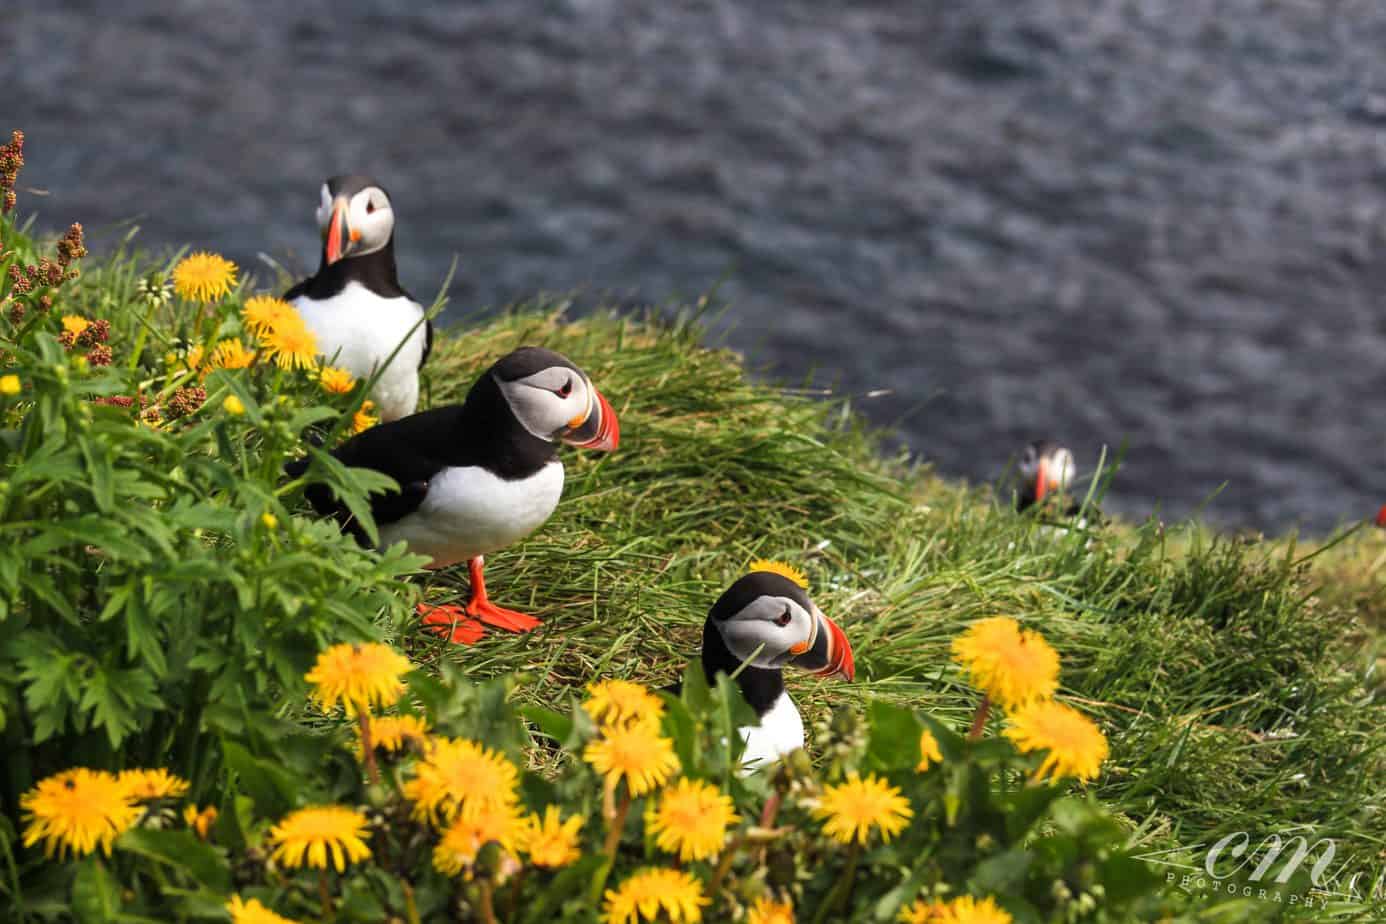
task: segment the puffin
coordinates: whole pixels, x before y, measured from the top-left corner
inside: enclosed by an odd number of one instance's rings
[[[756,724],[738,729],[745,745],[742,757],[742,772],[754,772],[805,746],[804,720],[785,687],[783,672],[786,667],[807,671],[819,677],[852,681],[855,672],[853,654],[845,632],[816,606],[807,594],[807,582],[799,571],[781,562],[753,562],[751,571],[734,582],[716,599],[705,620],[700,658],[707,682],[712,685],[720,672],[732,677],[759,720]],[[668,689],[677,693],[681,683]]]
[[[290,288],[282,298],[293,305],[314,335],[323,361],[346,370],[355,378],[367,379],[383,368],[370,394],[382,422],[394,421],[415,413],[419,392],[418,374],[432,349],[433,331],[423,307],[399,285],[394,250],[394,215],[390,198],[379,182],[368,176],[354,174],[330,177],[323,185],[316,217],[324,240],[318,273]]]
[[[395,479],[400,490],[372,494],[368,502],[378,529],[380,549],[403,541],[410,552],[428,557],[430,570],[468,562],[471,599],[464,605],[419,605],[424,624],[435,634],[461,645],[481,640],[485,625],[521,633],[541,625],[537,618],[491,603],[484,579],[484,556],[509,546],[545,523],[556,507],[564,485],[564,467],[556,452],[560,443],[608,453],[618,448],[620,432],[616,411],[579,367],[555,351],[526,345],[500,358],[474,382],[463,403],[435,408],[367,429],[331,452],[345,466],[372,469]],[[333,517],[364,546],[370,543],[364,531],[326,486],[318,482],[307,487],[305,497],[320,515]],[[310,465],[308,457],[286,466],[289,476],[300,477]]]
[[[1029,443],[1021,456],[1018,467],[1021,482],[1015,505],[1019,512],[1035,509],[1051,509],[1056,503],[1062,516],[1070,517],[1078,513],[1081,504],[1066,494],[1077,472],[1071,451],[1060,443],[1045,438]]]

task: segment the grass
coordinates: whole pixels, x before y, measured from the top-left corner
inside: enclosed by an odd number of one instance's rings
[[[846,407],[831,406],[757,383],[730,351],[704,348],[701,326],[685,317],[671,322],[602,315],[566,324],[560,305],[531,305],[442,337],[428,366],[428,402],[457,401],[488,362],[521,343],[549,345],[574,359],[614,403],[622,422],[622,449],[609,457],[567,453],[568,485],[556,516],[529,540],[488,560],[488,585],[498,602],[535,613],[546,625],[527,637],[494,634],[474,648],[446,648],[413,641],[418,659],[456,658],[477,676],[526,671],[518,696],[537,702],[562,701],[591,679],[616,676],[658,684],[670,681],[697,651],[704,614],[716,596],[755,557],[782,557],[809,572],[814,600],[844,626],[854,646],[859,678],[850,686],[791,677],[790,688],[810,724],[873,697],[909,704],[963,729],[977,702],[949,658],[950,640],[974,618],[1007,613],[1042,631],[1064,656],[1063,696],[1097,717],[1110,737],[1113,756],[1094,792],[1129,819],[1134,843],[1152,850],[1190,848],[1242,830],[1254,840],[1301,825],[1338,842],[1335,864],[1375,876],[1386,864],[1383,817],[1386,806],[1386,715],[1371,667],[1386,544],[1378,533],[1361,534],[1313,559],[1304,544],[1219,537],[1195,525],[1122,524],[1062,536],[1008,510],[987,491],[940,480],[901,459],[882,458],[879,442]],[[464,569],[428,577],[428,598],[440,603],[466,594]]]

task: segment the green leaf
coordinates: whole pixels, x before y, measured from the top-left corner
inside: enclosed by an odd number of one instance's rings
[[[921,735],[921,724],[911,709],[873,699],[867,712],[870,734],[867,755],[869,761],[875,768],[886,772],[911,769],[918,764],[920,757],[919,743]]]
[[[116,842],[116,847],[124,851],[145,857],[178,869],[200,885],[215,892],[228,892],[231,886],[230,869],[224,856],[214,847],[200,840],[188,830],[158,830],[143,828],[134,828],[125,832]]]
[[[120,886],[111,875],[102,861],[93,856],[82,862],[73,881],[71,897],[72,909],[78,921],[84,924],[104,924],[116,918],[120,908]]]
[[[1031,855],[1023,849],[1015,848],[987,858],[978,863],[974,870],[971,880],[978,894],[1005,894],[1021,886],[1032,861]]]

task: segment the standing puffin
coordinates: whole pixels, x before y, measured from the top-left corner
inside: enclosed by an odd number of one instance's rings
[[[1027,445],[1018,465],[1021,482],[1016,504],[1018,512],[1036,508],[1046,508],[1055,503],[1059,504],[1059,511],[1066,516],[1076,515],[1081,505],[1065,496],[1077,471],[1071,451],[1057,442],[1048,439],[1034,441]]]
[[[853,653],[845,633],[818,609],[806,593],[807,583],[798,571],[779,562],[753,562],[751,572],[734,582],[713,604],[704,626],[701,660],[708,683],[714,683],[718,672],[732,676],[760,722],[738,729],[745,743],[741,766],[750,770],[762,767],[805,745],[804,723],[784,684],[783,669],[788,666],[811,672],[822,678],[854,679]]]
[[[323,237],[322,261],[316,274],[292,287],[283,297],[294,306],[316,338],[319,354],[328,362],[349,372],[354,378],[367,379],[390,360],[371,392],[381,420],[387,422],[415,413],[419,391],[418,372],[431,350],[433,331],[422,307],[399,285],[394,250],[394,218],[389,197],[378,182],[364,175],[332,176],[323,184],[317,218]]]
[[[371,495],[370,502],[382,549],[402,540],[411,552],[430,557],[429,568],[438,569],[465,560],[470,564],[471,596],[467,605],[419,606],[425,625],[456,643],[471,644],[483,637],[482,623],[518,633],[541,624],[533,617],[491,604],[483,579],[483,555],[510,546],[545,522],[558,504],[564,481],[564,468],[555,451],[560,442],[588,449],[612,452],[619,444],[619,423],[613,408],[578,367],[557,352],[525,346],[501,358],[475,382],[462,404],[439,407],[369,429],[340,445],[332,454],[346,466],[369,468],[392,477],[401,490]],[[305,493],[319,514],[333,516],[364,545],[367,535],[323,484],[314,484]],[[307,458],[288,465],[288,473],[295,478],[307,471]]]

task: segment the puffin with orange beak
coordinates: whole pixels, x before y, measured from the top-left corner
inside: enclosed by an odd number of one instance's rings
[[[1057,510],[1067,517],[1077,513],[1080,505],[1065,495],[1076,474],[1076,468],[1071,450],[1056,442],[1049,440],[1039,440],[1029,443],[1020,459],[1018,468],[1021,481],[1017,501],[1017,510],[1022,512],[1032,508]]]
[[[373,469],[394,479],[401,489],[370,496],[370,509],[378,529],[381,549],[403,541],[410,552],[429,557],[432,570],[468,561],[471,589],[466,605],[419,605],[424,624],[435,634],[461,644],[476,643],[487,625],[514,632],[530,631],[541,623],[532,617],[491,603],[483,576],[484,555],[506,548],[542,525],[556,508],[564,485],[564,469],[556,451],[560,443],[603,452],[615,451],[619,443],[619,424],[614,409],[581,369],[557,352],[525,346],[501,358],[475,382],[463,403],[433,409],[363,431],[330,453],[345,466]],[[343,504],[321,483],[309,485],[305,496],[320,514],[333,516],[365,546],[368,537]],[[312,455],[287,466],[290,477],[303,476],[312,463]]]
[[[357,379],[367,379],[383,368],[370,394],[382,421],[390,422],[415,412],[419,391],[418,373],[431,349],[432,329],[422,306],[401,287],[397,274],[394,247],[394,214],[389,196],[377,181],[367,176],[347,175],[330,178],[322,185],[317,219],[324,240],[318,273],[290,289],[283,298],[295,307],[315,337],[319,353],[326,363],[344,369]]]
[[[851,681],[855,672],[852,649],[844,632],[810,600],[802,573],[780,562],[753,562],[751,572],[735,581],[714,603],[704,625],[701,659],[707,681],[712,684],[718,672],[733,676],[747,702],[758,716],[759,724],[738,729],[746,745],[742,757],[742,768],[753,770],[764,766],[805,745],[803,718],[785,688],[783,669],[800,669],[821,677]]]

